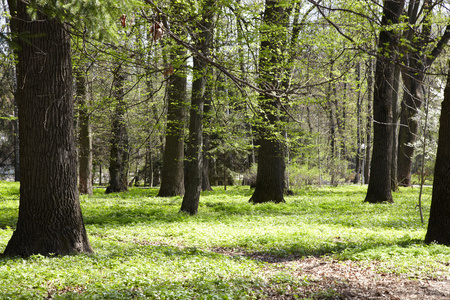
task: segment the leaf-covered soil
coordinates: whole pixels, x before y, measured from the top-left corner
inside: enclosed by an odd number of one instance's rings
[[[265,290],[266,299],[385,299],[450,299],[450,267],[446,266],[449,270],[449,274],[436,278],[407,278],[401,275],[397,275],[394,270],[390,272],[381,271],[380,265],[375,262],[368,262],[340,261],[326,257],[294,257],[282,258],[265,253],[246,253],[242,251],[217,248],[213,251],[226,255],[235,256],[246,256],[266,263],[265,272],[270,273],[280,270],[287,272],[305,283],[294,287],[274,284],[272,288]]]

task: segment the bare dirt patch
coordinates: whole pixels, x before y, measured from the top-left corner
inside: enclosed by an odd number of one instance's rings
[[[270,288],[265,291],[266,299],[297,299],[301,298],[320,299],[420,299],[450,299],[450,282],[449,277],[434,279],[411,279],[391,273],[380,272],[376,262],[363,264],[351,261],[340,261],[325,257],[316,257],[298,258],[294,257],[284,258],[275,257],[265,253],[247,253],[233,249],[214,249],[215,252],[232,256],[246,256],[256,260],[267,262],[265,272],[272,272],[277,269],[286,272],[306,282],[296,287],[285,287],[281,293],[278,287]]]

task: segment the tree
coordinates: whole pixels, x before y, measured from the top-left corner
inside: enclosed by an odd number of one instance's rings
[[[193,61],[194,78],[192,86],[189,127],[189,134],[187,143],[186,168],[186,190],[180,210],[194,216],[198,210],[200,195],[202,188],[203,156],[203,115],[205,100],[205,93],[208,74],[208,67],[206,62],[195,55]],[[198,26],[200,30],[196,39],[196,45],[198,50],[205,55],[209,56],[212,43],[214,20],[214,7],[215,1],[211,0],[206,0],[203,6],[202,18],[199,22]]]
[[[397,175],[398,181],[401,186],[411,186],[411,175],[412,163],[414,155],[414,143],[416,142],[418,133],[418,120],[417,116],[424,100],[423,83],[425,80],[427,71],[440,54],[450,38],[450,26],[449,24],[436,44],[432,38],[432,24],[430,19],[432,15],[432,10],[435,8],[439,1],[433,3],[429,0],[423,1],[422,8],[419,8],[421,1],[409,1],[408,16],[409,27],[405,31],[403,40],[404,56],[403,60],[402,77],[405,89],[401,106],[400,121],[403,126],[400,126],[398,140],[398,158]]]
[[[381,22],[382,28],[379,34],[378,49],[378,54],[376,62],[374,94],[373,101],[373,148],[371,164],[371,174],[365,201],[370,203],[393,202],[391,190],[391,171],[392,155],[393,133],[393,126],[392,105],[394,93],[393,87],[394,85],[395,62],[397,57],[398,37],[395,29],[386,27],[399,23],[399,18],[404,6],[404,0],[385,0],[383,8],[383,14]]]
[[[113,80],[112,89],[113,99],[116,101],[115,108],[112,118],[112,133],[110,153],[110,164],[109,168],[110,176],[110,180],[109,185],[106,190],[106,193],[119,192],[127,191],[127,175],[128,171],[129,149],[128,134],[125,119],[126,107],[124,87],[126,76],[120,63],[115,69],[113,73]]]
[[[15,37],[17,61],[17,88],[16,97],[19,111],[21,175],[19,215],[16,228],[4,251],[4,255],[15,255],[28,256],[34,254],[53,255],[63,255],[75,253],[89,253],[93,251],[88,240],[83,221],[77,189],[76,154],[74,138],[73,116],[73,92],[71,68],[71,51],[68,25],[55,18],[46,17],[39,9],[36,13],[36,19],[32,20],[28,13],[28,2],[20,1],[9,1],[11,16],[11,29]]]
[[[167,121],[164,150],[163,155],[163,163],[161,175],[161,186],[158,195],[160,197],[180,196],[184,194],[185,190],[184,179],[184,141],[186,101],[186,93],[187,81],[183,71],[186,67],[183,63],[174,75],[169,79],[167,113]],[[185,51],[179,48],[176,55],[184,55]]]
[[[278,129],[274,130],[279,124],[281,111],[279,99],[263,92],[259,97],[259,103],[262,109],[262,117],[264,121],[260,124],[259,129],[260,146],[258,154],[258,162],[256,184],[255,190],[249,201],[253,203],[262,203],[271,201],[276,203],[285,202],[283,194],[285,185],[285,150]],[[263,90],[268,86],[275,88],[280,84],[286,74],[283,68],[283,60],[280,51],[280,47],[284,46],[285,40],[283,24],[283,20],[288,18],[288,9],[284,4],[274,0],[267,0],[265,6],[263,20],[262,37],[259,58],[260,85]]]
[[[84,69],[76,71],[76,96],[79,108],[78,109],[79,131],[79,190],[80,194],[93,195],[92,174],[93,163],[92,148],[92,131],[91,127],[90,114],[88,110],[88,104],[87,77],[87,73]]]
[[[433,243],[433,242],[450,246],[450,195],[449,191],[450,183],[450,178],[448,175],[450,168],[450,68],[447,77],[447,82],[444,93],[444,98],[442,105],[440,120],[439,135],[438,146],[435,165],[433,187],[429,221],[425,241],[427,243]]]
[[[175,71],[173,75],[170,76],[168,85],[167,114],[167,121],[161,178],[161,186],[157,196],[161,197],[180,196],[185,194],[184,167],[184,137],[186,118],[187,86],[186,70],[187,66],[185,61],[186,51],[184,48],[174,43],[169,42],[170,52],[169,56],[170,63],[170,67],[174,67]],[[182,32],[178,23],[173,23],[170,28],[176,32]],[[171,8],[178,12],[182,10],[175,2],[171,2]]]

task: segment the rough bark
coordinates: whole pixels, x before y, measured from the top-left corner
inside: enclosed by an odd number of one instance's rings
[[[27,13],[27,4],[22,1],[10,1],[9,6],[12,14],[11,29],[20,36],[26,36],[26,39],[15,39],[21,49],[16,51],[18,60],[17,67],[17,90],[16,97],[19,115],[21,174],[19,215],[17,226],[4,252],[5,255],[29,256],[34,254],[51,255],[64,255],[76,253],[89,253],[93,251],[89,243],[84,226],[77,189],[77,173],[74,128],[73,97],[71,55],[69,29],[56,19],[48,19],[39,12],[36,20],[31,21]]]
[[[17,182],[21,181],[20,180],[20,142],[19,127],[19,123],[18,119],[17,119],[13,121],[14,135],[14,180]],[[17,101],[14,98],[14,117],[18,117]]]
[[[161,174],[161,186],[158,195],[160,197],[182,196],[185,192],[184,173],[184,135],[186,118],[187,80],[184,73],[186,67],[184,62],[170,78],[170,82],[168,88],[167,121],[165,141],[165,145],[163,155],[163,164]],[[185,55],[185,50],[179,47],[174,47],[171,53],[171,60],[174,60]]]
[[[88,95],[86,83],[86,75],[80,70],[76,75],[76,90],[78,106],[79,132],[79,186],[78,186],[80,194],[93,195],[93,187],[92,183],[93,173],[92,137],[92,133],[90,119],[90,115],[88,109]]]
[[[364,171],[362,172],[364,177],[364,182],[367,184],[370,178],[370,167],[372,147],[372,133],[373,135],[372,126],[372,114],[373,80],[373,63],[372,59],[369,59],[367,67],[367,84],[368,88],[367,95],[367,112],[366,135],[366,146],[363,152],[363,160],[364,158],[363,165]]]
[[[436,243],[450,246],[450,165],[450,70],[447,77],[447,83],[444,94],[444,100],[442,106],[440,120],[439,137],[437,153],[434,172],[433,188],[428,227],[425,239],[425,243]]]
[[[197,77],[194,81],[192,87],[192,94],[190,111],[189,134],[187,142],[186,161],[186,180],[185,178],[186,190],[183,199],[180,211],[188,213],[191,215],[197,214],[202,184],[202,164],[203,156],[202,152],[203,144],[203,120],[204,94],[206,79],[200,72],[205,69],[206,65],[204,62],[194,57],[194,73]]]
[[[192,86],[192,92],[190,112],[189,133],[187,144],[187,148],[186,179],[185,178],[186,190],[183,199],[180,211],[193,215],[197,214],[202,187],[203,155],[203,114],[205,99],[208,95],[205,93],[208,71],[209,70],[205,61],[194,56],[193,66],[194,74],[194,80]],[[203,54],[208,55],[212,44],[214,17],[213,1],[205,1],[203,15],[198,27],[201,29],[196,42],[198,48]]]
[[[114,72],[113,85],[113,98],[115,101],[115,110],[112,117],[112,130],[109,171],[110,175],[109,185],[106,189],[106,193],[121,192],[128,190],[127,183],[128,164],[129,156],[128,134],[125,121],[126,105],[124,97],[124,86],[126,77],[123,72],[122,67],[119,65]]]
[[[275,202],[276,203],[285,202],[283,193],[285,185],[285,156],[283,144],[275,129],[280,121],[280,104],[277,99],[266,94],[259,95],[259,103],[263,113],[262,117],[264,121],[258,128],[260,149],[259,147],[257,174],[255,191],[249,201],[253,203]],[[279,54],[280,50],[279,47],[284,44],[284,36],[275,31],[267,30],[263,35],[261,42],[259,61],[260,83],[260,87],[273,86],[279,86],[284,79],[273,75],[284,76],[287,69],[283,69],[283,58]],[[279,4],[278,1],[270,0],[266,0],[263,22],[265,28],[275,29],[283,23],[281,20],[287,19],[287,8]]]
[[[398,45],[398,39],[395,32],[391,29],[382,29],[379,36],[378,55],[376,63],[375,80],[373,103],[373,115],[374,131],[373,148],[371,164],[371,175],[365,200],[363,201],[371,203],[393,202],[391,191],[391,174],[392,152],[393,139],[392,112],[393,90],[396,53]],[[398,23],[399,18],[404,6],[404,0],[385,0],[383,10],[382,25],[385,26]]]

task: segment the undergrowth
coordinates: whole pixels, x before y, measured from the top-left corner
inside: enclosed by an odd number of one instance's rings
[[[293,277],[289,271],[279,267],[283,262],[310,256],[325,257],[337,260],[351,260],[363,264],[376,264],[379,272],[395,273],[410,278],[441,278],[450,264],[450,248],[437,245],[426,245],[422,243],[426,230],[426,225],[421,224],[417,207],[418,189],[406,188],[394,194],[394,204],[375,205],[363,203],[366,191],[365,186],[349,186],[312,188],[296,191],[295,196],[286,197],[286,203],[254,205],[247,203],[253,190],[239,186],[224,190],[218,187],[212,192],[204,192],[201,197],[199,214],[192,217],[178,212],[182,201],[181,197],[163,198],[157,197],[157,189],[132,188],[129,192],[105,195],[104,189],[95,189],[94,196],[80,196],[87,231],[95,253],[91,255],[80,255],[61,257],[0,258],[0,299],[50,298],[55,299],[131,299],[138,298],[161,299],[242,299],[263,298],[268,288],[282,294],[288,289],[295,296],[295,287],[311,284],[307,278]],[[17,218],[19,199],[18,184],[1,182],[0,187],[0,252],[4,249],[14,229]],[[422,198],[426,221],[431,198],[431,187],[426,187]],[[251,258],[256,256],[276,260],[277,264]]]

